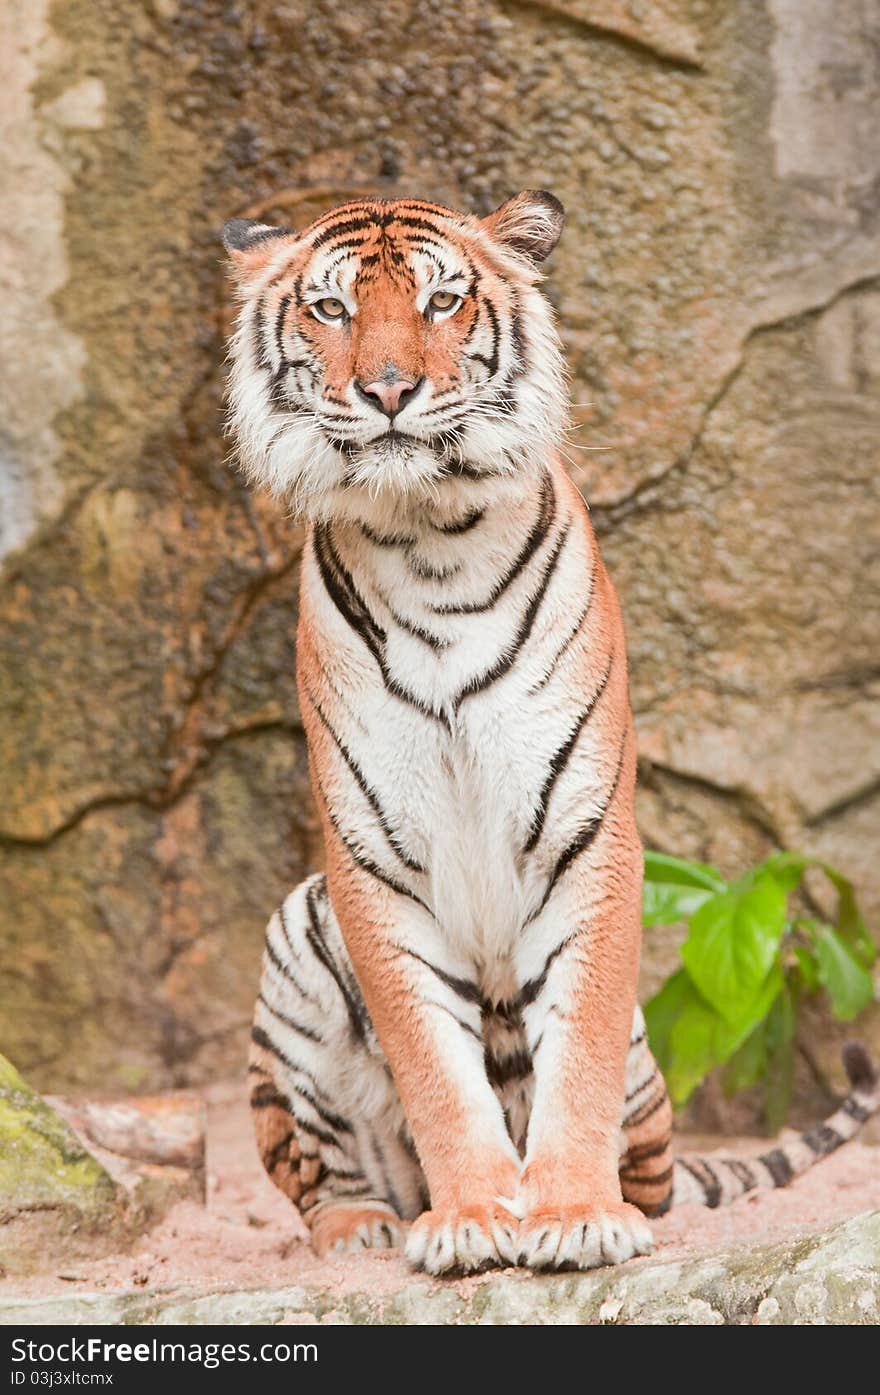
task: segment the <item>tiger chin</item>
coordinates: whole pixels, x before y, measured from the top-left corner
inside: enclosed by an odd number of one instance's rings
[[[297,685],[326,847],[326,869],[293,890],[269,922],[252,1034],[251,1101],[259,1150],[269,1175],[299,1209],[318,1254],[403,1244],[412,1264],[436,1274],[517,1263],[535,1269],[587,1269],[651,1251],[649,1218],[684,1200],[716,1205],[757,1187],[780,1186],[854,1133],[878,1104],[877,1080],[864,1052],[849,1050],[852,1095],[814,1132],[754,1159],[672,1158],[670,1097],[648,1046],[636,992],[640,940],[642,855],[634,817],[636,756],[621,613],[582,500],[558,458],[566,421],[566,381],[560,345],[538,270],[562,233],[563,208],[551,194],[525,190],[482,219],[419,200],[365,199],[338,206],[299,232],[234,218],[223,233],[241,303],[231,348],[230,423],[247,476],[294,506],[307,519],[297,639]]]

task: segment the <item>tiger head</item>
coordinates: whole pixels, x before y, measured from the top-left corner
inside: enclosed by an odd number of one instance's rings
[[[223,237],[237,284],[240,308],[231,348],[230,423],[248,476],[314,518],[356,510],[367,501],[435,498],[446,482],[517,476],[539,467],[558,444],[565,421],[565,371],[550,306],[538,289],[538,264],[553,250],[562,229],[563,209],[548,192],[524,191],[482,220],[424,201],[367,199],[342,204],[299,232],[236,218],[227,223]]]

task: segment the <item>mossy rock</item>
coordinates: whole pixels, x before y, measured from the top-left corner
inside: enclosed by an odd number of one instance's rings
[[[67,1123],[29,1086],[6,1058],[0,1055],[0,1272],[30,1272],[71,1253],[76,1253],[102,1235],[110,1239],[117,1236],[125,1202],[112,1178],[88,1151]]]

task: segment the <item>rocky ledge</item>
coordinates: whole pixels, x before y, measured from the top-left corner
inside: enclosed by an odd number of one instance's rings
[[[880,1211],[868,1211],[823,1232],[772,1246],[744,1247],[710,1258],[645,1261],[592,1274],[533,1277],[509,1271],[465,1281],[436,1282],[416,1277],[392,1295],[364,1292],[341,1295],[319,1285],[195,1293],[184,1288],[106,1295],[95,1292],[41,1298],[0,1300],[0,1324],[152,1323],[223,1324],[514,1324],[875,1325],[880,1319]]]

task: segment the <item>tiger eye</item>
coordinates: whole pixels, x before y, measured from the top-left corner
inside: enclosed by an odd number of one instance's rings
[[[429,297],[428,305],[431,310],[442,312],[452,309],[461,300],[459,296],[449,291],[436,291]]]
[[[315,302],[313,308],[318,311],[319,315],[326,320],[341,320],[346,314],[346,308],[342,301],[337,298],[331,297],[326,297]]]

